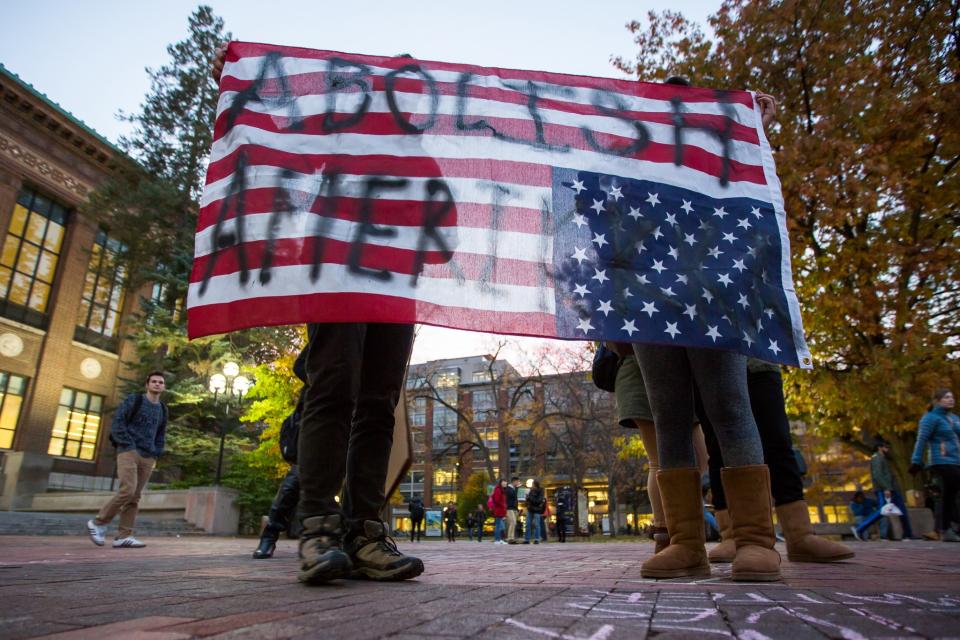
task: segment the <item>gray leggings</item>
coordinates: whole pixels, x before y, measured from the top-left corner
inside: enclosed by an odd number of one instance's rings
[[[642,373],[655,424],[661,469],[696,467],[695,451],[692,440],[692,426],[694,422],[694,381],[700,393],[706,413],[714,428],[726,467],[737,467],[764,463],[760,438],[752,412],[748,394],[746,357],[734,352],[706,349],[644,344],[634,344],[633,348]]]

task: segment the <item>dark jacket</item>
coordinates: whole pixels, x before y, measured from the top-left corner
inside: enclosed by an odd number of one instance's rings
[[[516,489],[512,484],[508,484],[504,491],[503,489],[506,500],[506,510],[519,510]]]
[[[535,487],[530,489],[526,496],[525,503],[526,508],[529,513],[538,514],[544,514],[546,507],[546,500],[542,489],[538,487]]]
[[[111,428],[112,441],[116,444],[118,453],[136,450],[142,457],[158,458],[165,449],[166,408],[161,401],[155,405],[142,394],[136,393],[128,395],[116,409]],[[141,396],[139,407],[134,411],[138,396]]]
[[[408,502],[408,509],[412,520],[418,521],[423,519],[425,512],[424,506],[421,498],[415,497]]]
[[[878,451],[871,457],[871,476],[875,491],[900,491],[900,487],[896,477],[893,473],[888,462],[883,454]]]

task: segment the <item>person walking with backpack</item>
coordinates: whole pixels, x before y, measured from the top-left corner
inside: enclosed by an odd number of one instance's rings
[[[524,544],[529,544],[532,539],[533,544],[539,544],[540,540],[540,529],[544,512],[546,507],[546,501],[544,493],[540,486],[539,481],[534,479],[531,487],[527,494],[525,501],[527,516],[525,531]]]
[[[410,536],[411,542],[420,542],[423,534],[423,524],[425,513],[425,508],[421,496],[413,496],[408,503],[408,509],[411,519],[412,526]]]
[[[88,535],[95,545],[104,546],[107,528],[116,516],[120,515],[118,534],[111,545],[116,548],[143,548],[146,544],[133,536],[140,498],[159,457],[163,453],[165,445],[165,434],[168,412],[160,397],[165,388],[165,378],[161,371],[153,371],[146,377],[145,392],[128,395],[116,410],[111,428],[110,442],[116,446],[117,458],[117,474],[120,486],[116,495],[102,507],[96,517],[88,521],[86,526]]]

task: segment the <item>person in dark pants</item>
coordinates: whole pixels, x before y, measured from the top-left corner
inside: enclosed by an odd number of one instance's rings
[[[855,554],[845,545],[819,537],[814,534],[803,492],[802,474],[793,448],[782,388],[782,379],[779,366],[750,358],[747,363],[747,385],[751,408],[759,432],[764,460],[770,471],[771,492],[776,508],[777,516],[787,543],[788,559],[795,562],[833,562],[852,558]],[[709,419],[704,411],[698,394],[696,399],[698,415],[701,421],[709,455],[710,484],[717,521],[723,541],[708,554],[710,561],[716,563],[733,561],[735,546],[731,536],[726,497],[721,477],[723,459],[720,447]]]
[[[299,580],[313,584],[356,575],[376,580],[401,580],[415,577],[424,571],[421,560],[402,554],[389,537],[379,514],[385,502],[384,489],[394,429],[394,412],[402,392],[405,368],[413,340],[412,324],[351,323],[308,324],[309,341],[306,362],[307,382],[299,443],[301,487],[300,512],[304,529],[300,542],[301,567]],[[335,501],[342,488],[342,504]]]
[[[303,409],[304,393],[301,389],[294,411],[284,420],[280,430],[279,443],[282,456],[291,466],[281,483],[270,509],[267,523],[262,532],[258,547],[253,553],[253,559],[268,559],[273,556],[278,538],[282,532],[290,530],[295,517],[300,495],[300,487],[299,470],[297,466],[297,442],[299,438],[300,421]],[[298,356],[293,365],[294,374],[306,384],[306,348]]]
[[[555,498],[557,529],[557,534],[558,542],[564,543],[566,541],[567,525],[573,509],[573,493],[570,487],[565,486],[557,491]]]
[[[408,509],[410,514],[412,526],[410,536],[411,542],[420,541],[423,534],[423,524],[425,513],[425,509],[422,498],[418,496],[413,496],[408,504]]]
[[[899,482],[890,467],[888,460],[890,444],[881,440],[875,447],[875,452],[871,459],[871,477],[880,507],[874,514],[866,519],[860,524],[851,529],[856,539],[860,539],[871,525],[883,516],[882,509],[886,502],[892,502],[901,512],[900,520],[903,528],[903,534],[905,538],[910,539],[914,537],[906,506],[900,488]]]
[[[457,511],[455,503],[449,502],[447,506],[443,511],[444,517],[444,525],[448,542],[455,542],[457,527]]]
[[[294,519],[299,500],[300,488],[299,472],[297,465],[293,463],[281,483],[270,509],[267,523],[262,532],[258,547],[253,553],[253,559],[268,559],[273,556],[277,541],[281,533],[287,531]]]
[[[487,516],[482,504],[478,504],[475,511],[473,512],[472,517],[476,534],[477,542],[482,542],[484,527]]]
[[[957,495],[960,490],[960,420],[951,412],[955,404],[954,394],[948,389],[942,388],[935,391],[930,409],[920,420],[918,434],[909,469],[911,474],[919,473],[922,469],[924,453],[928,454],[929,470],[940,479],[941,494],[936,511],[936,524],[941,540],[949,542],[960,542],[960,535],[954,527],[956,522],[960,526],[960,515],[957,508]]]

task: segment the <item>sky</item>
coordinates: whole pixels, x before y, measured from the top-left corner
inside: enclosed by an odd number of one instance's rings
[[[706,28],[706,18],[719,8],[720,0],[597,0],[587,3],[564,0],[488,0],[474,4],[452,0],[363,1],[333,2],[326,0],[275,2],[234,0],[209,2],[235,39],[375,55],[409,53],[421,59],[608,77],[623,77],[610,63],[611,56],[632,57],[635,48],[625,23],[644,18],[648,10],[677,10]],[[168,62],[167,45],[187,37],[187,19],[198,3],[180,0],[84,0],[0,0],[0,63],[109,140],[116,142],[129,128],[115,117],[119,111],[136,112],[150,86],[146,67],[156,68]],[[421,327],[414,347],[413,362],[490,353],[506,338],[502,356],[521,367],[531,353],[557,342]]]

